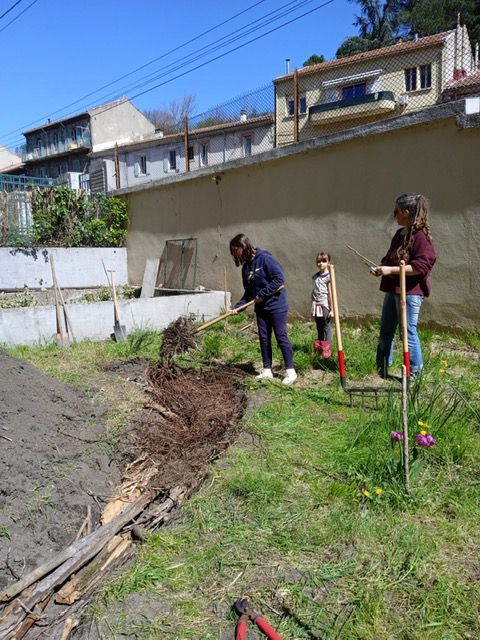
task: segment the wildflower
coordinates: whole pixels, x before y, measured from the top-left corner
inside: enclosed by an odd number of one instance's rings
[[[375,490],[375,494],[378,495],[382,495],[380,494],[384,493],[384,490],[382,488],[378,488],[378,486]]]
[[[446,370],[444,368],[440,368],[442,369],[439,369],[439,373],[442,374],[446,373]]]
[[[425,428],[427,428],[429,427],[429,423],[421,420],[418,420],[417,422],[418,426]]]
[[[368,497],[370,497],[370,492],[366,489],[362,491],[363,496]]]
[[[391,440],[394,442],[401,442],[404,440],[404,436],[403,433],[396,431],[392,431],[391,434]]]
[[[432,446],[434,446],[437,442],[435,438],[429,434],[425,433],[422,432],[422,433],[416,435],[416,444],[422,447],[425,448]]]
[[[448,366],[448,361],[446,360],[441,360],[441,364],[443,368],[447,368]]]
[[[420,431],[420,434],[424,436],[425,436],[429,433],[427,432],[429,431],[424,430]]]

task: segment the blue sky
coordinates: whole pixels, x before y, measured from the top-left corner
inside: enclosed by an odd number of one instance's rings
[[[80,3],[69,0],[19,0],[0,0],[0,15],[12,8],[0,21],[0,36],[3,52],[2,74],[3,98],[0,104],[0,144],[13,148],[23,142],[22,131],[45,122],[48,117],[56,119],[123,95],[131,97],[181,73],[288,21],[292,22],[215,61],[133,99],[139,109],[160,108],[185,95],[195,95],[195,113],[199,113],[241,94],[265,85],[285,71],[285,59],[290,57],[292,70],[313,53],[323,53],[327,59],[334,58],[336,49],[344,38],[357,32],[352,22],[358,6],[345,0],[334,0],[322,7],[325,0],[223,0],[177,0],[168,4],[157,0],[84,0]],[[296,7],[294,11],[188,66],[179,59],[246,25],[275,11],[285,12]],[[186,46],[101,91],[97,90],[234,16],[240,12],[244,13]],[[183,66],[177,71],[139,88],[131,88],[137,81],[175,62]],[[311,13],[294,21],[305,12]]]

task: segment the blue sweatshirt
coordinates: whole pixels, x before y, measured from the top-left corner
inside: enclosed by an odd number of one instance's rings
[[[263,301],[255,305],[255,311],[265,311],[279,313],[288,311],[288,306],[287,293],[285,287],[277,293],[274,293],[280,286],[285,284],[285,279],[282,267],[278,261],[267,251],[257,248],[255,256],[252,261],[245,263],[242,267],[242,278],[244,289],[244,294],[234,307],[235,309],[258,296]]]

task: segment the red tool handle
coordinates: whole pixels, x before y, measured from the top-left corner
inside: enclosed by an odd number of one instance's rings
[[[255,618],[255,622],[259,629],[266,635],[269,640],[282,640],[281,636],[276,632],[262,616],[258,616]]]
[[[245,616],[241,616],[237,623],[236,627],[236,631],[235,640],[247,640],[247,634],[248,618]]]

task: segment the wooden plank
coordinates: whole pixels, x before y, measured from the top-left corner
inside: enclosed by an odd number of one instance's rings
[[[140,297],[143,298],[150,298],[154,296],[155,287],[157,279],[160,259],[158,258],[147,258],[146,261]]]

